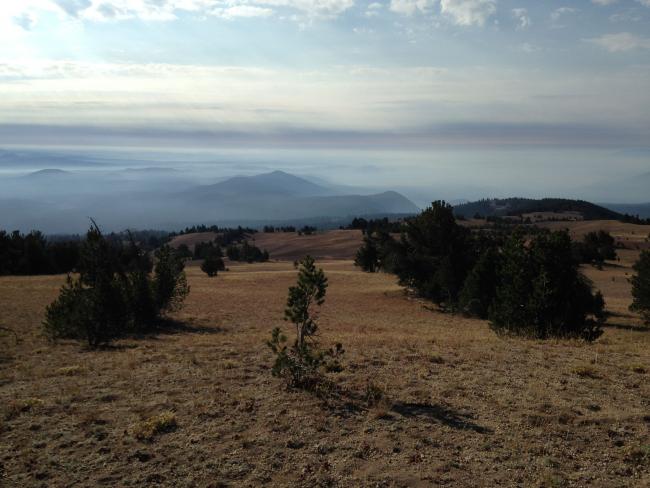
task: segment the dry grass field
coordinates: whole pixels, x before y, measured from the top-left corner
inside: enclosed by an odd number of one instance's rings
[[[126,339],[105,350],[89,351],[76,343],[48,344],[39,331],[45,305],[54,299],[64,277],[0,277],[0,325],[16,331],[19,342],[6,335],[0,341],[0,487],[155,486],[183,487],[268,486],[415,487],[419,486],[514,487],[650,487],[650,331],[629,311],[629,266],[637,253],[624,250],[619,263],[585,271],[603,292],[613,313],[602,337],[592,345],[574,341],[536,341],[496,337],[485,322],[437,312],[426,303],[405,295],[391,275],[361,273],[345,260],[319,262],[331,281],[321,319],[321,341],[325,346],[340,341],[346,349],[344,372],[332,375],[345,390],[341,397],[325,401],[301,391],[289,391],[270,374],[271,354],[264,344],[274,326],[287,327],[282,319],[287,290],[297,275],[290,261],[236,266],[210,280],[196,267],[187,268],[191,291],[184,309],[175,315],[177,329],[146,337]],[[363,399],[369,384],[382,389],[387,399],[371,406]]]
[[[581,239],[586,233],[602,230],[609,232],[616,240],[619,245],[634,250],[650,248],[650,226],[639,225],[621,222],[613,220],[594,220],[590,221],[562,222],[541,222],[536,225],[554,230],[568,229],[571,235],[575,238]]]
[[[268,251],[272,259],[277,260],[292,261],[300,259],[308,252],[316,259],[353,259],[357,250],[362,245],[362,233],[358,230],[333,230],[325,232],[318,232],[311,235],[300,235],[295,232],[288,233],[280,232],[268,233],[260,232],[252,235],[248,242],[262,249]],[[172,241],[171,245],[175,248],[185,243],[192,251],[197,243],[212,241],[218,236],[214,233],[208,232],[176,236]]]

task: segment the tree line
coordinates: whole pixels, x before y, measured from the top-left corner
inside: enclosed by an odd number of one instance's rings
[[[367,234],[354,262],[366,271],[384,271],[396,274],[401,284],[445,309],[490,320],[491,327],[499,333],[519,334],[542,339],[550,337],[578,337],[594,341],[602,332],[601,325],[604,320],[604,300],[599,292],[594,293],[591,282],[579,272],[580,261],[567,231],[527,233],[527,229],[518,228],[508,232],[473,232],[457,223],[451,206],[442,201],[437,201],[417,216],[405,222],[399,240],[384,231]],[[593,244],[591,240],[583,247],[600,252],[599,245],[609,240],[599,234]]]

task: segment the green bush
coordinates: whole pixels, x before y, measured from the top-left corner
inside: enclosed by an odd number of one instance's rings
[[[632,287],[633,302],[630,307],[630,310],[641,314],[646,323],[650,324],[650,250],[643,250],[633,267],[635,274],[630,280]]]
[[[218,272],[225,270],[225,266],[223,260],[217,253],[213,252],[207,254],[201,266],[201,270],[206,273],[209,277],[213,277],[217,276]]]
[[[255,246],[250,244],[246,240],[241,244],[235,244],[231,245],[226,248],[226,254],[231,261],[239,261],[251,263],[256,262],[265,262],[269,260],[269,253],[265,250],[263,251]]]
[[[149,274],[150,261],[147,256],[136,249],[132,241],[131,258],[127,262],[122,258],[126,255],[104,238],[98,227],[94,223],[82,244],[78,278],[69,275],[57,299],[47,307],[43,326],[46,336],[52,340],[63,339],[85,340],[91,348],[102,345],[131,332],[143,332],[151,329],[163,313],[178,309],[189,291],[183,270],[183,261],[166,245],[155,254],[157,259],[153,279]]]
[[[286,346],[287,338],[281,332],[279,328],[275,328],[272,332],[272,338],[267,344],[275,355],[275,359],[272,370],[273,375],[284,378],[289,386],[311,390],[319,390],[323,383],[323,370],[330,371],[338,371],[342,369],[339,360],[344,352],[341,344],[337,344],[335,348],[327,350],[320,349],[315,336],[318,329],[316,307],[320,307],[324,302],[328,284],[323,269],[316,268],[313,258],[307,256],[300,263],[297,285],[290,287],[285,312],[285,320],[290,321],[295,326],[296,336],[294,343],[291,347]]]
[[[499,333],[522,335],[542,339],[553,337],[580,337],[590,341],[594,340],[602,334],[601,324],[604,318],[604,302],[601,293],[593,294],[591,283],[580,273],[572,251],[571,241],[567,232],[543,233],[528,241],[522,234],[513,234],[503,247],[499,269],[499,282],[489,314],[492,328]]]
[[[614,260],[617,256],[615,246],[615,239],[607,232],[600,230],[601,231],[587,233],[584,237],[582,242],[577,242],[573,244],[576,257],[581,263],[590,264],[600,267],[604,264],[605,260]]]
[[[154,275],[152,285],[154,302],[156,306],[158,313],[172,312],[178,310],[182,305],[189,292],[189,288],[184,271],[184,264],[183,259],[178,256],[170,246],[165,245],[158,249],[155,253],[156,262],[154,268]]]

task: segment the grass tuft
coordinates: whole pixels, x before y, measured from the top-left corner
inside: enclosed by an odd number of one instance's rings
[[[84,372],[85,372],[85,369],[78,365],[73,365],[71,366],[63,367],[56,370],[55,374],[59,376],[75,376]]]
[[[29,398],[21,400],[15,400],[9,403],[8,408],[5,413],[5,419],[8,420],[15,418],[24,413],[30,412],[44,405],[44,401],[40,399],[36,398]]]
[[[132,426],[131,432],[134,437],[139,440],[148,442],[152,442],[157,435],[173,431],[177,428],[177,423],[175,414],[173,412],[167,411],[144,420]]]

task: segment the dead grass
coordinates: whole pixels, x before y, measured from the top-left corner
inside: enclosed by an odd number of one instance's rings
[[[78,365],[71,365],[73,366],[68,366],[57,369],[55,372],[56,375],[69,376],[74,376],[85,373],[86,371],[84,368]]]
[[[131,428],[131,433],[136,439],[149,442],[153,441],[155,437],[161,434],[171,432],[177,428],[176,414],[168,411],[145,419],[135,424]]]
[[[650,483],[650,467],[647,460],[650,384],[646,371],[650,362],[650,331],[629,311],[629,283],[624,279],[635,256],[624,254],[617,266],[586,270],[614,312],[601,339],[591,345],[576,341],[539,341],[498,338],[484,322],[432,311],[423,302],[406,297],[391,275],[359,273],[348,260],[320,262],[331,281],[321,318],[321,341],[325,347],[340,341],[346,349],[343,372],[329,375],[352,396],[329,404],[305,392],[287,391],[283,383],[270,375],[271,353],[264,344],[274,326],[290,329],[282,319],[287,289],[297,274],[290,262],[231,266],[231,270],[212,280],[195,268],[187,269],[191,289],[186,308],[173,317],[188,329],[144,339],[120,341],[113,350],[88,351],[74,343],[48,344],[39,333],[44,308],[55,296],[64,277],[0,278],[0,305],[4,322],[20,333],[20,342],[6,341],[8,361],[0,362],[0,404],[7,419],[0,426],[0,461],[6,486],[280,486],[461,486],[484,487],[504,486],[643,487]],[[179,428],[161,435],[167,424],[152,419],[171,411]],[[369,384],[377,385],[384,394],[376,403],[363,400]],[[572,370],[581,366],[594,371],[600,378],[581,377]],[[73,374],[56,373],[72,367]]]

